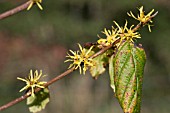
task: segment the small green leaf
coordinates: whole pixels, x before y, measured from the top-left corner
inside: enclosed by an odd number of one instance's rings
[[[49,101],[49,92],[48,88],[45,88],[40,91],[34,94],[36,95],[32,96],[31,96],[27,98],[27,104],[29,108],[29,111],[35,113],[40,111],[45,108],[46,105]]]
[[[96,80],[98,77],[98,76],[105,72],[105,66],[107,61],[106,54],[101,54],[103,55],[100,55],[92,60],[95,62],[95,66],[93,66],[90,68],[90,72],[93,78],[94,77]]]
[[[110,71],[111,86],[115,85],[115,93],[122,108],[125,113],[140,113],[141,98],[142,88],[142,82],[144,67],[146,61],[146,57],[145,52],[142,47],[135,46],[133,42],[127,41],[121,44],[114,58],[112,59],[113,56],[111,57],[110,62],[109,73]]]
[[[114,66],[113,65],[114,55],[112,55],[109,61],[109,68],[110,82],[111,82],[110,85],[114,92],[115,92],[115,88],[114,79]]]

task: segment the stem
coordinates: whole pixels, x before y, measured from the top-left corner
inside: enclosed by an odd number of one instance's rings
[[[0,15],[0,20],[6,18],[15,14],[27,8],[29,5],[31,1],[28,1],[26,2],[21,5],[17,7],[7,11],[1,14]]]
[[[112,45],[110,45],[106,47],[97,52],[93,55],[89,58],[93,58],[92,59],[102,54],[112,47]]]
[[[44,85],[46,87],[50,85],[64,77],[74,71],[74,68],[72,68],[68,70],[57,76],[48,82]]]

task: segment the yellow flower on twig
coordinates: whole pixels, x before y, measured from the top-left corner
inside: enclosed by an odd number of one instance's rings
[[[130,40],[132,43],[135,38],[141,38],[140,34],[138,32],[134,32],[132,28],[135,26],[133,25],[128,29],[126,26],[125,30],[126,28],[126,33],[124,33],[125,38],[126,40]]]
[[[33,74],[33,72],[31,69],[30,72],[28,76],[28,78],[22,79],[24,78],[17,77],[17,79],[22,81],[26,82],[26,86],[22,88],[19,92],[22,92],[24,90],[31,90],[31,96],[34,96],[34,92],[35,88],[38,88],[36,87],[40,88],[44,88],[44,86],[43,85],[47,82],[41,81],[43,82],[39,82],[39,78],[40,79],[42,75],[42,71],[41,69],[39,75],[37,69]]]
[[[115,29],[112,25],[112,30],[107,30],[105,27],[104,31],[101,32],[106,35],[107,38],[106,39],[100,38],[102,37],[98,36],[100,39],[96,42],[99,42],[97,43],[103,46],[108,46],[114,43],[117,39],[117,34],[118,36],[117,29]]]
[[[85,73],[89,66],[90,67],[94,65],[93,62],[92,58],[90,58],[90,53],[93,47],[93,46],[88,50],[84,48],[83,49],[79,43],[78,45],[80,49],[80,51],[75,51],[75,52],[71,50],[69,51],[74,55],[67,54],[69,55],[65,57],[71,58],[67,60],[64,62],[68,62],[70,61],[74,63],[70,64],[69,68],[74,67],[76,69],[80,68],[79,69],[79,71],[81,75],[82,69],[82,65],[83,67],[83,74],[85,74]]]
[[[112,25],[112,30],[108,30],[104,29],[104,31],[102,33],[106,35],[106,39],[104,39],[99,36],[97,37],[101,38],[97,41],[99,45],[100,48],[100,46],[104,47],[102,46],[107,46],[111,45],[118,40],[120,41],[118,42],[113,46],[117,46],[118,47],[122,41],[123,40],[130,40],[132,43],[134,39],[137,38],[141,38],[139,33],[134,31],[132,28],[135,26],[133,24],[129,29],[127,26],[128,23],[127,20],[124,26],[125,27],[119,26],[119,24],[115,21],[113,21],[117,27],[118,28],[114,28]]]
[[[43,10],[42,6],[39,4],[42,3],[42,0],[30,0],[31,3],[29,5],[27,9],[27,10],[31,10],[30,9],[33,5],[34,4],[36,3],[38,7],[42,10]]]
[[[132,17],[137,20],[139,20],[142,24],[146,25],[144,24],[147,24],[150,32],[151,32],[151,30],[150,26],[151,26],[148,22],[152,23],[151,17],[154,11],[154,9],[153,9],[146,15],[145,15],[143,10],[143,6],[142,5],[139,9],[139,13],[140,13],[136,18],[130,10],[130,13],[126,13],[128,14],[128,16]]]
[[[126,38],[125,35],[124,35],[127,29],[127,20],[126,22],[124,26],[125,27],[119,26],[119,24],[115,21],[113,21],[117,27],[118,29],[118,34],[120,38],[119,44],[118,42],[117,45],[121,45],[120,44],[122,41],[123,40]]]
[[[118,23],[114,21],[114,22],[118,28],[118,31],[120,39],[120,44],[122,40],[131,40],[129,41],[133,42],[133,39],[136,38],[141,38],[139,33],[132,30],[134,29],[131,29],[135,26],[133,24],[129,29],[127,26],[128,23],[127,20],[124,26],[125,27],[120,27]]]

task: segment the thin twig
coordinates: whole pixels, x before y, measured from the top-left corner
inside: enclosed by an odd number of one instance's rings
[[[74,68],[72,68],[68,70],[56,77],[51,80],[44,85],[46,87],[47,87],[53,83],[57,81],[67,75],[74,71]]]
[[[29,5],[31,1],[28,1],[19,6],[13,9],[7,11],[1,14],[0,15],[0,20],[6,18],[15,14],[27,8]]]
[[[92,59],[102,54],[112,47],[112,45],[110,45],[106,47],[97,52],[93,55],[89,58],[93,58]]]
[[[1,111],[18,103],[24,100],[32,94],[30,93],[28,93],[24,95],[6,104],[0,107],[0,111]],[[45,84],[44,86],[47,87],[57,81],[69,74],[75,70],[76,69],[72,68],[68,70],[57,76]],[[94,58],[102,54],[112,47],[114,46],[110,45],[102,49],[90,57],[90,58]],[[142,24],[140,23],[132,30],[134,31],[138,30],[140,27],[147,23],[147,22]],[[148,21],[149,22],[152,18],[156,16],[158,12],[157,12],[153,15],[152,15]],[[39,88],[35,89],[35,92],[37,92],[41,90],[42,89]],[[119,43],[120,39],[118,39],[113,45],[117,43]]]

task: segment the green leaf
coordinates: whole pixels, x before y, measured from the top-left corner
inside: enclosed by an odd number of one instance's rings
[[[114,66],[113,65],[114,55],[112,55],[109,61],[109,68],[110,82],[111,82],[110,85],[114,92],[115,92],[115,88],[114,79]]]
[[[36,95],[32,96],[31,96],[27,98],[27,104],[29,108],[29,111],[35,113],[40,111],[45,108],[46,105],[49,101],[49,92],[48,88],[45,88],[40,91],[34,94]]]
[[[111,86],[115,86],[115,94],[122,108],[125,113],[140,113],[141,98],[142,88],[142,83],[144,67],[146,61],[146,57],[144,49],[141,47],[134,45],[135,44],[129,41],[126,41],[121,44],[114,58],[112,58],[113,56],[110,58],[109,67],[110,76],[111,82]]]
[[[92,60],[96,63],[95,64],[94,66],[90,68],[90,72],[93,78],[94,77],[96,80],[98,77],[98,76],[105,72],[105,67],[107,60],[106,54],[101,54],[103,55],[100,55]]]

